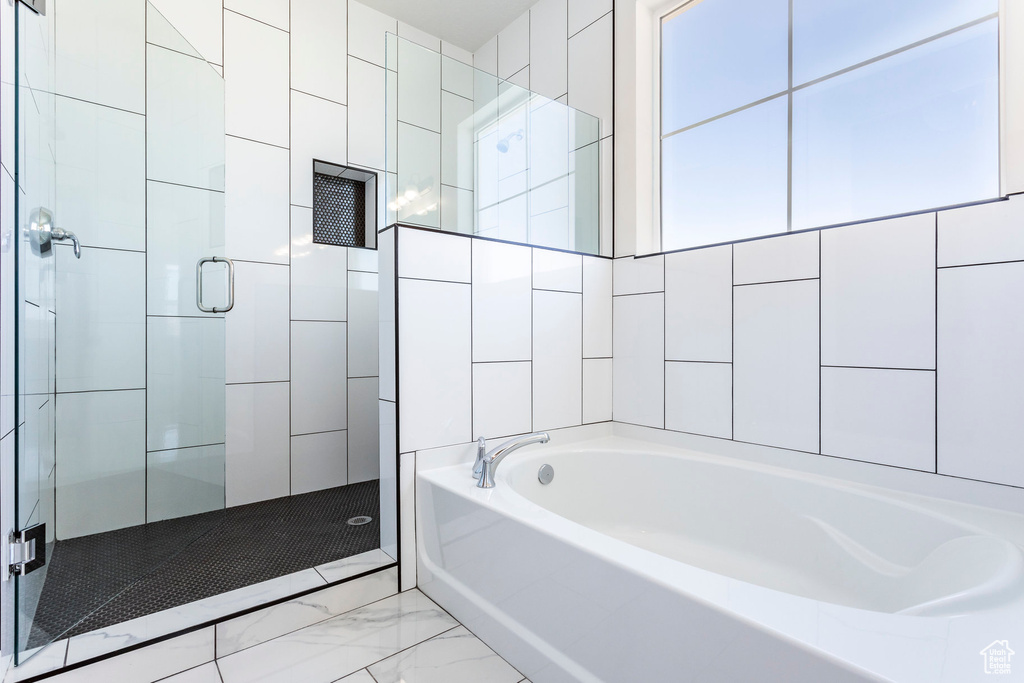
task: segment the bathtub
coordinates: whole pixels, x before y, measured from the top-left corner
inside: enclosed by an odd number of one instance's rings
[[[706,454],[613,436],[574,444],[535,446],[517,451],[499,466],[494,490],[477,489],[466,463],[418,471],[416,478],[418,581],[420,588],[536,683],[597,681],[633,683],[699,681],[928,681],[991,680],[985,648],[999,640],[1022,653],[1003,680],[1024,679],[1024,516],[745,460]],[[536,476],[542,463],[554,466],[554,481],[542,486]]]

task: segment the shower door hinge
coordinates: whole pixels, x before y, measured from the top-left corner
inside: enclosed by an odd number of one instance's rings
[[[46,0],[19,0],[30,9],[38,14],[45,16],[46,12]]]
[[[19,575],[23,576],[45,565],[46,559],[46,533],[45,524],[37,524],[18,532],[12,531],[9,538],[8,550],[9,564],[9,575]]]

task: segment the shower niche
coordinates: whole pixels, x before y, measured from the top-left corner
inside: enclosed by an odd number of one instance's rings
[[[377,204],[377,172],[315,160],[313,167],[313,242],[317,244],[376,249],[376,242],[378,209]]]

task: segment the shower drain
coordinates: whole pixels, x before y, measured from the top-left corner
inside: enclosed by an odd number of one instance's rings
[[[368,516],[357,516],[351,518],[347,520],[347,525],[358,526],[365,525],[372,522],[372,517]]]

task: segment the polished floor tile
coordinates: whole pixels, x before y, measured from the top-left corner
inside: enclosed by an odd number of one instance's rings
[[[376,683],[475,683],[481,681],[492,683],[517,683],[522,680],[522,675],[490,649],[462,625],[368,667]]]

